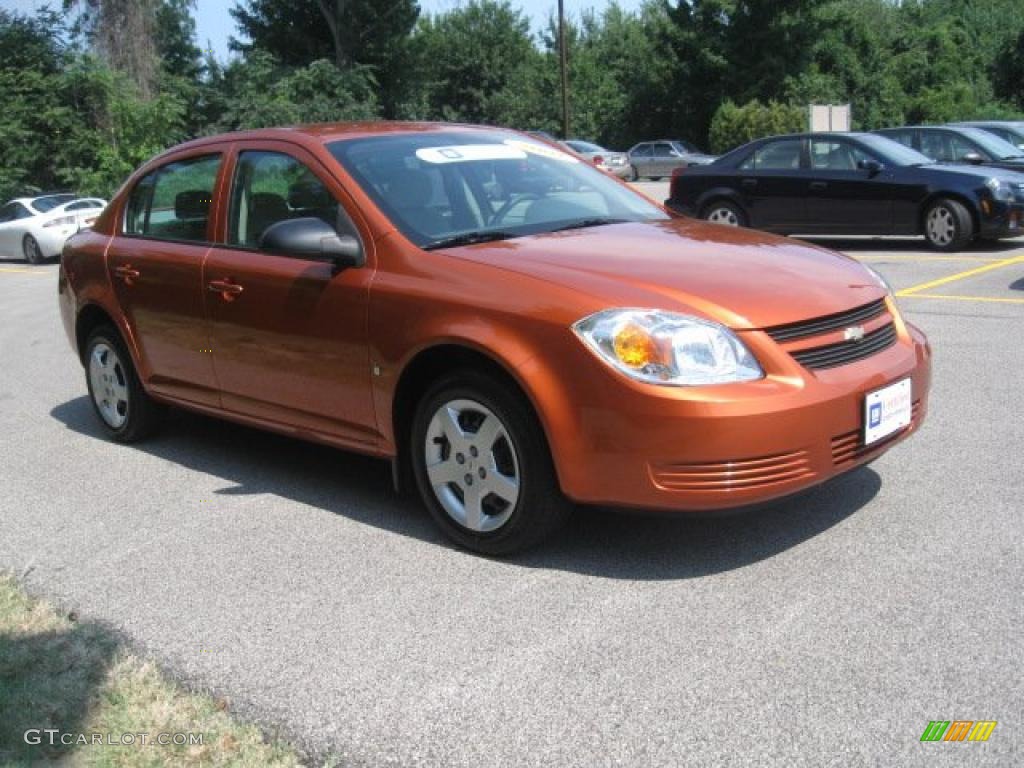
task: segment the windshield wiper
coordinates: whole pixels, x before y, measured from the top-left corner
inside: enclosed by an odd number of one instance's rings
[[[597,226],[629,222],[629,219],[606,217],[594,217],[575,221],[565,225],[557,227],[547,231],[554,232],[585,228]]]
[[[500,230],[484,230],[464,233],[432,241],[422,246],[422,250],[430,250],[482,243],[514,238],[521,235],[513,232]]]

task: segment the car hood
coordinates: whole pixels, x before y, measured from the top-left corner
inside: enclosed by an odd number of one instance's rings
[[[768,327],[844,311],[883,297],[886,293],[868,271],[853,259],[827,250],[780,237],[683,219],[668,221],[625,223],[552,233],[449,249],[450,255],[509,270],[574,289],[595,299],[596,308],[618,307],[652,307],[701,315],[738,330]]]
[[[981,181],[992,177],[1012,183],[1018,183],[1023,181],[1024,164],[1020,165],[970,165],[937,163],[917,166],[917,170],[929,173],[953,174],[974,177]]]

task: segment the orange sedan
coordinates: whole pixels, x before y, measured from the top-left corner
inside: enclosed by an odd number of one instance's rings
[[[904,320],[883,278],[851,258],[791,240],[680,218],[574,156],[515,132],[458,125],[365,123],[264,130],[198,139],[163,153],[132,175],[93,227],[68,241],[58,281],[60,310],[101,424],[113,439],[130,443],[155,428],[164,405],[173,405],[391,460],[397,485],[414,485],[443,531],[466,548],[489,554],[508,554],[536,543],[564,521],[574,501],[670,511],[718,510],[755,504],[798,492],[871,460],[919,427],[926,413],[931,351],[922,332]]]

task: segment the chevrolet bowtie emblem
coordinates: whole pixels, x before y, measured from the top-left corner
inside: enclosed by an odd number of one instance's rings
[[[844,340],[858,342],[863,339],[865,335],[865,329],[861,326],[855,326],[844,329]]]

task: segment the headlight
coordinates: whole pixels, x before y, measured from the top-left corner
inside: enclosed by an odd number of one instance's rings
[[[895,291],[887,279],[879,272],[870,266],[862,262],[861,265],[874,277],[875,281],[891,295],[895,295]]]
[[[1006,182],[997,178],[993,177],[987,179],[985,184],[991,192],[994,199],[1001,201],[1012,201],[1014,198],[1013,188]]]
[[[54,219],[43,224],[44,228],[64,226],[72,225],[76,222],[76,218],[73,216],[67,216]]]
[[[573,324],[573,330],[598,357],[618,371],[635,380],[667,386],[691,386],[746,381],[762,378],[764,373],[755,358],[734,333],[718,323],[680,314],[650,309],[610,309],[595,313]]]

